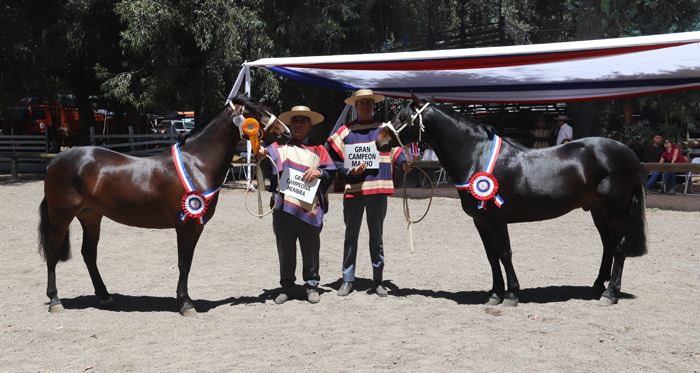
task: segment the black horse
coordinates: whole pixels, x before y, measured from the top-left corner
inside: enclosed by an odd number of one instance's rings
[[[73,148],[61,153],[50,162],[45,179],[45,197],[40,205],[39,250],[47,262],[48,276],[47,295],[50,299],[50,312],[59,312],[63,310],[56,288],[56,262],[70,259],[70,244],[68,228],[74,217],[80,221],[83,231],[82,255],[87,267],[97,295],[102,299],[101,306],[108,307],[114,303],[101,278],[96,263],[97,247],[103,215],[124,225],[147,228],[174,228],[177,234],[178,265],[180,273],[177,290],[181,313],[186,316],[197,315],[188,293],[187,282],[195,247],[204,227],[204,223],[213,217],[218,199],[218,188],[222,185],[241,136],[240,131],[233,119],[245,123],[243,118],[252,118],[260,122],[261,129],[256,135],[267,141],[287,142],[292,138],[288,128],[254,100],[240,95],[204,120],[174,147],[154,156],[138,158],[97,147],[85,147]]]
[[[418,141],[420,137],[432,146],[444,168],[458,187],[463,210],[472,217],[484,245],[493,275],[493,287],[490,291],[489,304],[517,305],[518,300],[515,294],[520,288],[512,263],[512,255],[507,225],[511,223],[539,221],[559,217],[578,207],[590,211],[603,243],[602,263],[594,287],[603,293],[598,304],[605,307],[616,302],[615,296],[619,292],[625,258],[644,255],[647,251],[643,179],[639,162],[633,151],[621,143],[605,138],[586,138],[544,149],[528,149],[511,140],[496,138],[494,128],[471,120],[446,108],[434,105],[413,95],[413,101],[406,105],[381,132],[376,141],[379,151],[386,151],[393,147]],[[508,287],[506,292],[499,261],[504,265]],[[576,241],[576,237],[560,236],[561,241]],[[502,143],[499,152],[496,145]]]

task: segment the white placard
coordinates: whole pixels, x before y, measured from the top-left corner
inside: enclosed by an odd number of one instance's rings
[[[285,195],[293,197],[309,204],[313,204],[314,198],[319,186],[319,180],[318,178],[311,183],[305,183],[303,179],[303,172],[297,170],[290,167],[286,167],[283,172],[280,179],[280,192],[285,194]]]
[[[363,161],[367,164],[367,169],[379,169],[379,154],[375,143],[368,143],[364,144],[346,144],[345,149],[346,155],[344,165],[345,169],[351,169],[359,166]]]

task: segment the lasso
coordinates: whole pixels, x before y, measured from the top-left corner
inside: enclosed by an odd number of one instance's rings
[[[414,251],[413,248],[412,229],[411,224],[417,223],[421,221],[426,217],[431,205],[433,197],[434,189],[432,180],[429,176],[424,170],[419,167],[414,167],[422,172],[428,179],[430,183],[431,187],[431,194],[428,207],[427,207],[426,211],[420,219],[413,221],[411,219],[407,200],[408,200],[407,196],[406,185],[407,174],[408,173],[404,172],[403,181],[403,203],[404,215],[408,223],[408,227],[407,227],[409,238],[409,247],[413,255]],[[411,165],[412,161],[406,161]]]

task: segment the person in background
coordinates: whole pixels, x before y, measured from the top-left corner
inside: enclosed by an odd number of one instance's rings
[[[643,163],[659,163],[662,155],[665,150],[662,145],[663,141],[663,135],[657,132],[654,136],[651,144],[647,145],[644,149],[644,156]],[[653,171],[648,181],[646,189],[648,195],[650,193],[650,189],[653,184],[659,177],[663,172],[659,171]]]
[[[545,148],[551,146],[553,141],[553,133],[551,129],[545,127],[546,123],[544,116],[538,116],[535,126],[529,133],[530,137],[529,142],[531,148]]]
[[[273,230],[275,234],[280,265],[280,283],[283,292],[273,301],[277,304],[282,304],[293,297],[295,288],[296,252],[296,243],[298,239],[302,257],[302,274],[305,284],[307,299],[311,304],[320,302],[320,296],[317,289],[320,280],[319,267],[320,235],[323,225],[323,218],[328,209],[328,202],[325,195],[335,176],[335,165],[323,145],[311,140],[308,135],[313,125],[323,122],[323,115],[312,111],[307,106],[294,106],[292,110],[281,114],[278,119],[289,125],[293,138],[287,145],[272,144],[255,155],[258,160],[266,159],[266,155],[270,155],[278,168],[273,168],[269,161],[260,166],[264,168],[272,167],[272,174],[283,173],[287,167],[302,173],[303,182],[309,184],[319,179],[320,184],[311,204],[279,192],[276,177],[271,178],[270,191],[275,191],[279,194],[273,215]],[[274,194],[270,206],[274,204],[275,199]]]
[[[413,168],[407,164],[406,158],[400,148],[394,148],[388,153],[379,153],[379,169],[368,169],[366,162],[362,161],[359,166],[348,169],[344,164],[347,149],[362,145],[371,147],[382,129],[382,123],[374,117],[375,103],[384,99],[384,95],[375,95],[371,89],[360,89],[351,97],[345,100],[346,104],[355,105],[359,119],[343,126],[327,140],[329,152],[336,165],[339,177],[345,182],[343,206],[344,210],[345,232],[342,273],[343,281],[337,296],[347,296],[352,289],[355,278],[355,265],[358,248],[358,240],[363,216],[366,210],[369,235],[369,247],[373,270],[374,290],[379,297],[386,297],[388,293],[382,284],[384,263],[383,238],[383,225],[387,209],[387,196],[394,193],[393,165],[400,165],[404,172],[410,172]]]
[[[663,145],[664,145],[665,150],[661,155],[660,163],[686,163],[684,155],[681,153],[678,145],[673,145],[670,140],[665,140]],[[676,172],[665,172],[662,178],[662,182],[664,185],[664,192],[671,195],[675,194],[676,182]],[[658,172],[654,172],[649,180],[647,184],[647,192],[650,187],[658,178]],[[670,184],[670,188],[666,188],[666,184]]]
[[[659,133],[654,135],[652,143],[648,145],[644,148],[644,163],[656,163],[660,162],[661,155],[666,149],[662,146],[663,140],[663,136]]]
[[[571,119],[563,115],[559,115],[556,119],[558,124],[560,127],[559,133],[557,138],[556,145],[559,145],[573,140],[573,129],[566,121]]]

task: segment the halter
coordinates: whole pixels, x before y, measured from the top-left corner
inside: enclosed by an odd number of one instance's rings
[[[423,123],[422,116],[422,112],[430,105],[430,101],[421,108],[417,110],[415,114],[411,115],[411,121],[410,119],[411,129],[417,116],[419,119],[419,137],[418,141],[422,141],[422,134],[425,130]],[[400,126],[400,128],[396,129],[393,126],[390,121],[384,123],[384,126],[388,127],[394,134],[401,147],[405,149],[405,145],[402,142],[400,138],[399,133],[407,127],[410,121],[407,121]]]

